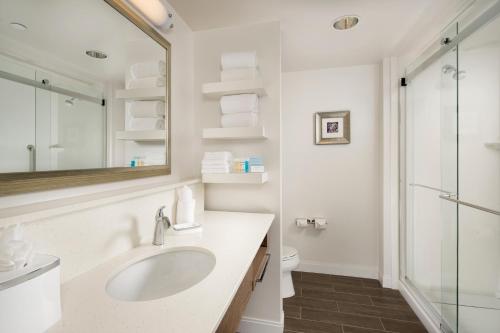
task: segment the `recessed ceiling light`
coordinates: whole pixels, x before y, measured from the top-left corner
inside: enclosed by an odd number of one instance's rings
[[[16,29],[14,30],[24,31],[28,29],[27,26],[21,23],[15,22],[11,22],[10,24],[11,28]]]
[[[106,59],[108,56],[103,52],[95,50],[87,50],[85,53],[89,56],[94,58],[101,59]]]
[[[359,17],[352,15],[347,15],[345,16],[339,17],[339,18],[335,20],[333,24],[333,28],[337,30],[345,30],[350,29],[357,25],[359,21]]]

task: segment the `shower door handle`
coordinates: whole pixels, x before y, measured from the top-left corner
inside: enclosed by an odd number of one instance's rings
[[[452,202],[479,210],[500,216],[500,211],[484,207],[471,203],[459,200],[455,198],[454,198],[450,195],[440,195],[439,198]]]
[[[26,147],[29,152],[29,171],[32,172],[36,171],[36,149],[34,145],[29,144],[29,145]]]

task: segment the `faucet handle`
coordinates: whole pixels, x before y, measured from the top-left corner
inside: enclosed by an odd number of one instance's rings
[[[163,210],[167,207],[164,205],[159,208],[158,209],[155,215],[156,220],[160,220],[164,218],[164,214]]]

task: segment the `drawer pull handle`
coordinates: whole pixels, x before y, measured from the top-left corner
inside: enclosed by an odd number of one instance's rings
[[[263,280],[267,269],[271,254],[267,253],[265,256],[265,263],[261,272],[258,276],[259,276],[256,280],[256,282],[262,282]]]

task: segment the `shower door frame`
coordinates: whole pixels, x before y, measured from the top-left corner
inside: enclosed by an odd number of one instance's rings
[[[457,35],[451,40],[437,39],[415,60],[414,64],[407,67],[399,89],[399,207],[399,280],[400,290],[422,320],[428,330],[435,332],[454,332],[443,320],[442,316],[427,302],[421,292],[406,278],[407,250],[407,222],[406,218],[407,208],[406,201],[407,175],[406,150],[407,138],[406,117],[407,113],[406,104],[407,100],[406,91],[406,82],[417,75],[454,48],[459,52],[458,47],[461,42],[500,14],[500,0],[491,5],[475,7],[474,2],[463,8],[459,13],[442,31],[447,31],[452,25],[458,25]],[[455,201],[458,210],[459,202]],[[458,248],[456,260],[458,261]],[[457,314],[457,324],[459,319]],[[458,228],[458,219],[456,223]],[[459,107],[457,100],[457,108]]]

